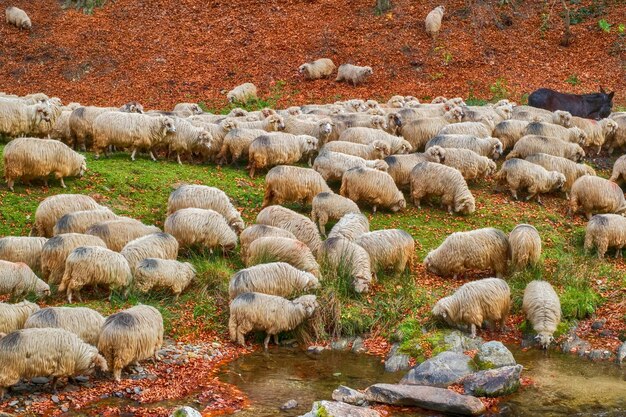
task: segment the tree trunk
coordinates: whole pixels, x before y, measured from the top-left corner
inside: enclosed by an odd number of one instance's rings
[[[570,30],[570,11],[565,1],[566,0],[560,0],[563,6],[565,11],[564,18],[565,31],[560,43],[561,45],[566,47],[570,45],[573,40],[573,36]]]

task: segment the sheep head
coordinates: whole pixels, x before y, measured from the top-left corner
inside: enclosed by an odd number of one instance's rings
[[[318,122],[319,130],[322,135],[329,135],[332,131],[334,124],[330,119],[323,119]]]
[[[535,336],[535,341],[537,341],[543,349],[547,349],[549,346],[554,340],[554,338],[551,333],[543,332],[541,332]]]
[[[406,208],[406,201],[402,192],[398,192],[398,194],[396,202],[392,205],[391,210],[392,212],[396,212]]]
[[[617,132],[619,126],[618,125],[614,120],[610,119],[603,119],[602,124],[603,124],[602,128],[605,138],[607,138],[611,136]]]
[[[166,134],[176,132],[176,128],[175,123],[173,119],[169,117],[163,117],[161,123],[161,125],[163,129]]]
[[[307,317],[311,317],[319,306],[315,295],[306,295],[295,299],[293,302],[295,304],[301,305],[304,309]]]
[[[572,116],[569,112],[560,110],[558,110],[554,112],[555,120],[556,124],[559,124],[565,127],[571,127],[571,122]]]
[[[375,115],[371,117],[371,127],[375,129],[385,129],[387,126],[385,117],[379,116],[380,115]]]
[[[455,212],[467,214],[472,214],[475,210],[475,202],[473,198],[472,197],[468,195],[469,196],[465,196],[457,201],[455,205]]]
[[[361,276],[356,276],[353,281],[353,284],[355,292],[360,293],[365,293],[369,292],[370,289],[370,285],[369,280]]]
[[[447,102],[448,99],[446,97],[442,96],[438,96],[432,100],[431,103],[434,104],[441,104]]]
[[[576,145],[577,147],[574,156],[576,162],[578,162],[582,161],[585,156],[585,152],[584,151],[580,146]]]
[[[499,139],[493,138],[489,138],[492,143],[491,159],[496,160],[503,154],[503,148],[502,144]]]
[[[566,177],[561,173],[556,171],[552,171],[551,173],[550,171],[550,180],[552,183],[552,190],[561,190],[563,187],[566,181]]]
[[[95,371],[94,370],[98,369],[104,372],[108,370],[107,362],[106,362],[105,358],[101,355],[96,353],[92,358],[87,371],[88,373],[92,373]]]

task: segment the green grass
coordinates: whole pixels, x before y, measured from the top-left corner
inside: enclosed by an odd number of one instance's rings
[[[95,8],[103,7],[107,0],[65,0],[63,7],[66,8],[73,8],[78,10],[82,10],[86,14],[93,14]]]

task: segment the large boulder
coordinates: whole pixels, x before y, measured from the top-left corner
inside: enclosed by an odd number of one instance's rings
[[[478,398],[471,396],[458,394],[448,389],[424,386],[405,385],[395,384],[376,384],[367,388],[365,392],[365,396],[368,401],[400,406],[415,406],[430,410],[459,415],[478,415],[482,414],[486,411],[484,405]]]
[[[483,339],[479,337],[473,338],[458,330],[453,330],[445,334],[443,338],[444,343],[447,351],[448,350],[462,353],[469,350],[476,350],[484,343]]]
[[[522,365],[516,365],[514,366],[508,366],[477,372],[467,377],[463,381],[465,392],[472,395],[491,397],[497,397],[510,394],[516,391],[520,385],[520,376],[523,368]]]
[[[461,353],[453,352],[443,352],[433,358],[429,359],[413,368],[401,379],[400,384],[419,385],[438,387],[445,388],[452,384],[457,383],[465,377],[473,372],[472,365],[472,359],[468,356]]]
[[[388,356],[385,362],[385,372],[395,372],[402,371],[406,370],[410,368],[409,362],[410,356],[399,352],[399,344],[395,343],[392,347]]]
[[[342,385],[333,391],[332,396],[333,400],[350,404],[358,406],[366,405],[367,403],[364,394],[359,391],[353,389]]]
[[[363,407],[354,406],[346,403],[330,401],[318,401],[313,404],[312,410],[308,413],[299,417],[317,417],[321,416],[328,417],[381,417],[381,415],[378,411]]]
[[[171,417],[202,417],[201,413],[198,411],[188,406],[184,406],[178,408],[174,410],[170,416]]]
[[[499,341],[490,341],[481,345],[475,359],[478,366],[482,369],[490,369],[516,365],[516,362],[511,352]]]

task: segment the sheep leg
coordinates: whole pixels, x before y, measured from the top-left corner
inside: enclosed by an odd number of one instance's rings
[[[67,298],[69,304],[72,304],[72,291],[68,286],[66,294]]]
[[[279,343],[279,339],[277,334],[275,334],[274,337],[274,342],[278,347]]]
[[[44,182],[44,186],[47,187],[48,187],[48,179],[46,176],[43,180]]]
[[[472,339],[476,338],[476,326],[475,324],[471,324],[470,329],[471,327],[471,337]]]
[[[134,161],[135,161],[135,157],[137,150],[138,149],[133,149],[131,155],[131,160]]]
[[[620,246],[616,249],[616,253],[615,258],[617,259],[621,259],[622,257],[622,248],[624,247]]]
[[[255,168],[256,167],[252,166],[251,165],[249,174],[251,179],[254,179]]]
[[[512,188],[510,189],[512,197],[516,200],[518,200],[517,190]]]
[[[60,181],[60,183],[62,187],[63,188],[67,188],[64,182],[64,180],[61,176]]]
[[[375,204],[372,208],[373,215],[374,214],[376,214],[377,207]]]
[[[268,333],[265,338],[264,341],[263,346],[264,344],[264,350],[266,351],[268,350],[268,346],[271,335]]]
[[[152,151],[151,149],[149,152],[149,154],[150,156],[153,161],[156,162],[157,160],[153,152]],[[179,158],[179,162],[180,164],[180,160]]]
[[[7,187],[12,191],[14,191],[14,180],[10,179],[8,179],[7,182]]]
[[[181,158],[180,159],[180,155],[177,151],[177,161],[179,165],[182,165]]]
[[[55,376],[52,380],[52,390],[55,395],[58,394],[57,385],[58,379],[59,378]]]
[[[590,221],[593,215],[591,212],[586,212],[586,216],[588,221]]]

